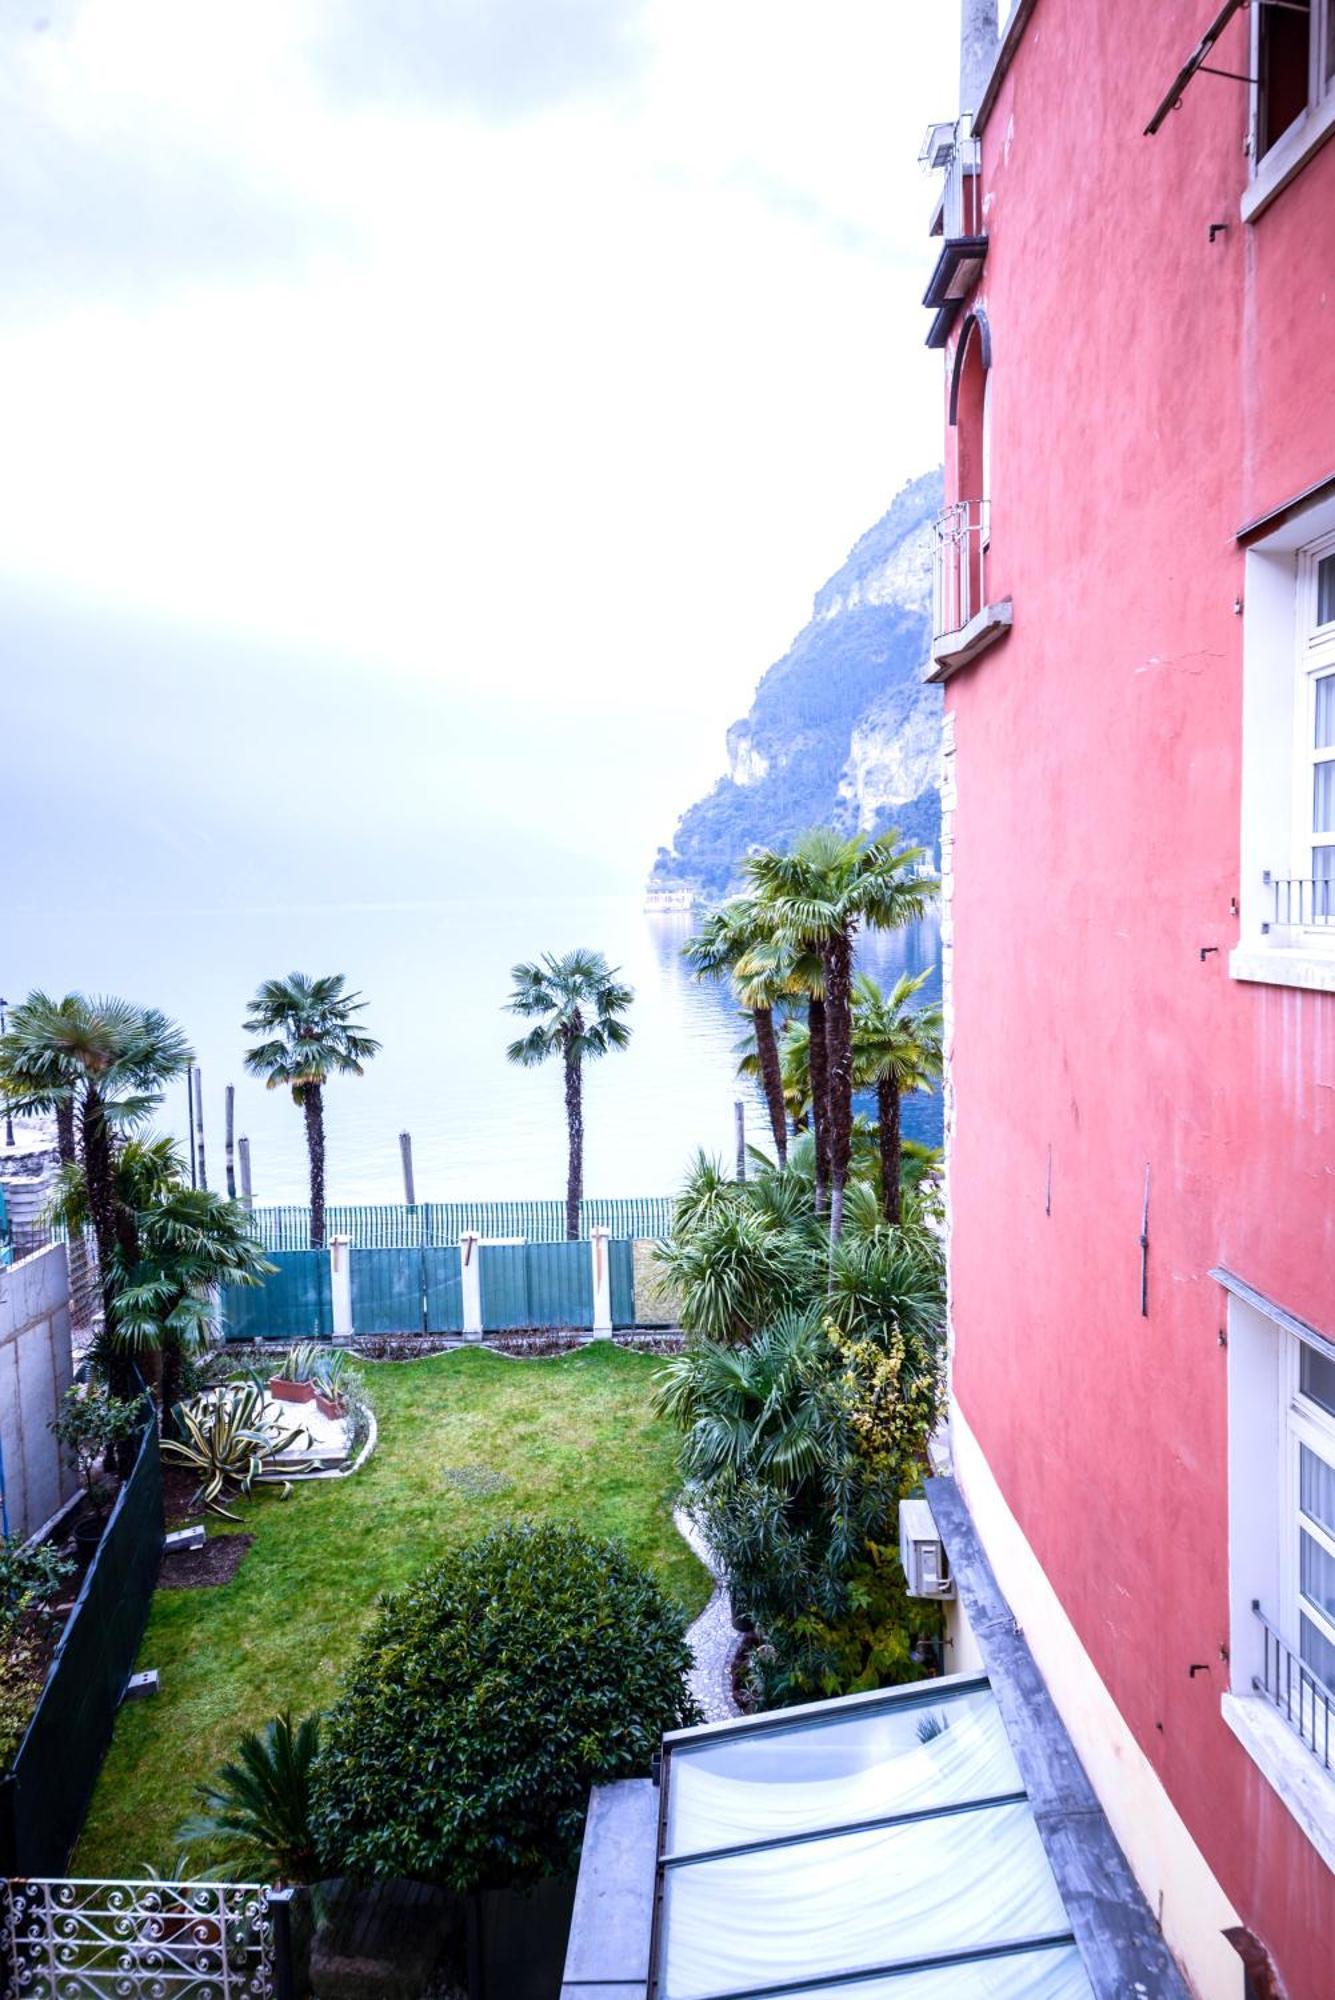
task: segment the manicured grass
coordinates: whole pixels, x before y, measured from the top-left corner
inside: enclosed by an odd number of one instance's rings
[[[296,1486],[287,1502],[265,1492],[238,1509],[256,1539],[233,1580],[221,1587],[157,1592],[139,1664],[160,1674],[158,1696],[122,1709],[73,1866],[78,1875],[133,1876],[146,1864],[170,1869],[175,1831],[193,1807],[192,1788],[229,1755],[239,1734],[289,1706],[295,1717],[326,1705],[381,1592],[399,1587],[442,1552],[513,1516],[557,1517],[623,1540],[692,1618],[707,1601],[710,1580],[672,1526],[676,1435],[650,1412],[654,1358],[600,1343],[560,1358],[516,1361],[479,1348],[365,1369],[379,1424],[379,1449],[360,1473],[345,1481]]]

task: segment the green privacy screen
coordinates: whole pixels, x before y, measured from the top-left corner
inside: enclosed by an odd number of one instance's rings
[[[332,1333],[331,1275],[328,1251],[297,1250],[269,1257],[275,1268],[260,1287],[223,1287],[222,1309],[225,1338],[232,1341],[268,1339],[300,1340],[329,1338]]]
[[[555,1327],[590,1330],[593,1324],[591,1250],[585,1241],[481,1245],[479,1249],[482,1317],[487,1332],[537,1327]]]
[[[623,1330],[637,1325],[634,1245],[625,1239],[609,1239],[600,1254],[588,1240],[484,1243],[472,1251],[478,1260],[482,1323],[485,1332],[530,1329],[592,1330],[594,1322],[594,1256],[608,1256],[612,1327]],[[351,1320],[355,1334],[456,1334],[463,1331],[463,1283],[460,1249],[454,1246],[353,1248],[350,1253]],[[225,1337],[230,1341],[327,1339],[334,1333],[329,1251],[271,1250],[266,1255],[275,1268],[260,1287],[224,1287],[222,1309]]]

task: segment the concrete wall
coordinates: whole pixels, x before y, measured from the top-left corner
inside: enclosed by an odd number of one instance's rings
[[[58,1243],[0,1272],[0,1443],[4,1458],[5,1494],[10,1533],[24,1539],[42,1526],[77,1488],[77,1475],[65,1465],[48,1425],[72,1379],[68,1268],[65,1246]]]
[[[1227,1726],[1230,1624],[1226,1302],[1209,1272],[1221,1264],[1326,1333],[1335,1335],[1335,995],[1229,978],[1245,883],[1241,847],[1245,568],[1238,528],[1335,474],[1335,142],[1315,156],[1254,224],[1242,220],[1248,92],[1211,76],[1196,78],[1155,139],[1141,131],[1213,8],[1039,0],[982,135],[988,252],[977,298],[992,333],[989,598],[1013,597],[1011,635],[948,683],[958,797],[952,827],[950,1246],[954,1393],[991,1477],[1137,1751],[1121,1780],[1131,1802],[1159,1786],[1227,1901],[1271,1949],[1292,2000],[1328,2000],[1335,1899],[1330,1871]],[[1248,72],[1247,16],[1232,25],[1212,60]],[[1141,1316],[1140,1218],[1150,1168],[1148,1316]],[[959,451],[950,432],[948,493],[955,498]]]

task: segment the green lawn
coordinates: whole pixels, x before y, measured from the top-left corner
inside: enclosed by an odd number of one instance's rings
[[[594,1532],[619,1536],[693,1617],[707,1601],[710,1580],[673,1527],[675,1435],[649,1408],[656,1359],[600,1343],[559,1358],[518,1361],[478,1348],[365,1369],[379,1424],[379,1448],[361,1472],[346,1481],[298,1485],[286,1502],[264,1492],[238,1510],[256,1539],[233,1581],[217,1588],[158,1592],[139,1663],[160,1672],[158,1696],[122,1709],[73,1866],[75,1875],[122,1877],[171,1864],[174,1832],[192,1806],[192,1787],[229,1753],[238,1734],[289,1705],[295,1715],[325,1706],[381,1591],[399,1586],[445,1550],[512,1516],[563,1516]]]

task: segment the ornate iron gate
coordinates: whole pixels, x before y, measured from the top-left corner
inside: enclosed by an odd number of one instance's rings
[[[0,1881],[0,1987],[11,2000],[287,2000],[291,1991],[288,1895],[255,1885],[212,1882],[117,1881],[44,1878]]]

